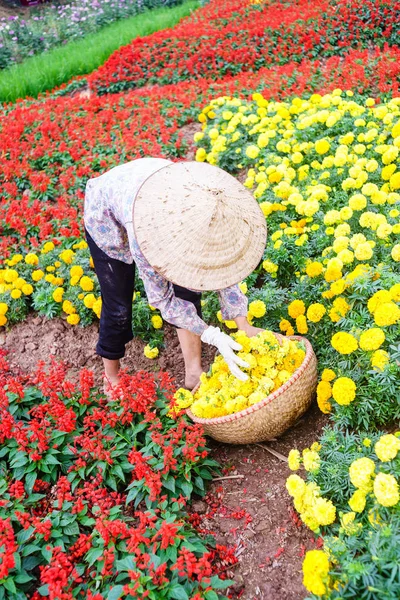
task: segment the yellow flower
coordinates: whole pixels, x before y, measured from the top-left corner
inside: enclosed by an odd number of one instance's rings
[[[155,329],[159,329],[162,328],[163,324],[163,322],[162,318],[158,315],[155,315],[151,317],[151,322],[153,326]]]
[[[382,473],[378,473],[374,481],[373,489],[377,502],[383,506],[388,507],[395,506],[399,501],[399,487],[397,482],[394,476],[390,474]]]
[[[303,315],[299,315],[296,319],[296,326],[298,333],[299,333],[303,335],[307,333],[308,331],[307,321],[305,316]]]
[[[295,498],[303,495],[306,489],[306,484],[304,480],[296,474],[291,474],[286,481],[286,488],[288,492],[291,496]]]
[[[259,318],[265,315],[266,311],[266,306],[264,302],[260,300],[254,300],[256,301],[252,301],[249,305],[249,312],[253,317],[258,318]]]
[[[329,572],[330,566],[328,557],[324,551],[320,550],[307,551],[302,567],[303,573],[303,584],[309,592],[318,596],[323,596],[327,591],[329,587]]]
[[[373,251],[370,245],[366,242],[367,243],[362,243],[357,246],[354,252],[355,256],[358,260],[370,260],[373,255]]]
[[[349,474],[351,483],[357,488],[361,489],[367,493],[372,490],[371,478],[375,471],[375,465],[374,461],[367,457],[363,457],[353,461],[349,468]]]
[[[16,270],[12,269],[7,269],[4,271],[3,278],[4,276],[4,281],[8,283],[12,283],[16,281],[18,278],[18,273]]]
[[[94,303],[96,300],[95,295],[90,293],[84,296],[83,302],[86,308],[90,309],[93,308]]]
[[[41,251],[42,254],[44,254],[48,253],[53,250],[55,249],[54,243],[50,242],[46,242],[43,247]]]
[[[395,244],[397,245],[394,245],[391,251],[391,257],[392,257],[394,261],[399,262],[400,260],[400,244]]]
[[[400,283],[397,283],[392,286],[389,291],[392,299],[393,300],[396,302],[400,302]]]
[[[92,309],[98,318],[100,318],[101,314],[102,304],[102,300],[100,296],[98,299],[96,299],[92,306]]]
[[[75,265],[71,267],[70,272],[70,277],[72,278],[77,277],[79,282],[79,280],[83,275],[84,272],[82,267],[78,265]]]
[[[356,393],[356,386],[353,380],[347,377],[339,377],[334,383],[332,389],[332,395],[336,402],[341,405],[347,405],[354,401]]]
[[[73,261],[75,254],[72,249],[67,249],[62,252],[61,252],[59,256],[60,260],[67,264],[71,264]]]
[[[76,313],[76,309],[72,303],[68,300],[64,300],[63,304],[62,305],[62,310],[68,315],[70,315]]]
[[[0,314],[0,327],[6,325],[6,324],[8,320],[6,316],[2,314]]]
[[[206,159],[207,154],[206,150],[202,147],[201,147],[197,149],[195,157],[195,160],[199,162],[204,162]],[[202,116],[201,114],[200,116]]]
[[[52,296],[55,301],[57,302],[61,302],[64,293],[64,289],[61,287],[57,287],[53,292]]]
[[[157,347],[153,348],[150,347],[150,345],[146,345],[144,349],[144,354],[146,358],[151,359],[155,359],[159,354],[159,350]]]
[[[377,350],[372,354],[371,361],[371,365],[374,369],[383,371],[386,365],[389,361],[389,355],[386,351],[382,350]]]
[[[312,322],[316,323],[320,321],[325,314],[326,313],[326,309],[322,304],[318,303],[312,303],[307,310],[307,319]]]
[[[241,291],[243,294],[247,294],[248,290],[248,286],[247,286],[246,282],[241,282],[239,285],[239,287]]]
[[[386,462],[392,460],[396,457],[398,452],[400,448],[400,439],[392,434],[384,434],[376,443],[374,449],[377,456],[382,462]]]
[[[370,328],[362,333],[360,337],[359,344],[361,349],[367,351],[371,351],[376,350],[382,345],[385,340],[385,334],[381,329],[377,328]]]
[[[364,510],[366,503],[366,494],[363,490],[359,489],[357,489],[353,494],[350,499],[348,503],[352,511],[360,513]]]
[[[373,296],[368,300],[368,310],[373,314],[378,307],[382,304],[390,302],[392,299],[390,292],[385,290],[380,290],[375,292]]]
[[[1,302],[0,303],[0,315],[3,316],[7,313],[8,309],[8,307],[7,303]]]
[[[288,312],[289,316],[295,319],[301,315],[305,315],[305,305],[303,301],[301,300],[294,300],[289,304],[288,308]]]
[[[330,414],[332,406],[329,400],[332,396],[332,389],[330,383],[326,381],[319,381],[317,388],[317,401],[319,409],[325,414]]]
[[[290,470],[295,471],[299,469],[300,467],[300,454],[298,450],[297,449],[293,449],[289,451],[288,460],[288,465]]]
[[[79,315],[74,313],[75,314],[69,314],[66,319],[69,324],[74,325],[78,324],[80,320],[80,319]]]
[[[31,295],[33,292],[33,286],[30,284],[27,283],[22,286],[21,290],[24,295]]]
[[[306,268],[306,272],[309,277],[312,278],[319,276],[323,271],[323,265],[319,262],[314,261],[308,264]]]
[[[325,154],[329,151],[330,147],[330,144],[328,140],[324,139],[320,139],[315,142],[315,149],[318,154],[323,155],[321,154]]]
[[[80,280],[79,284],[82,290],[88,292],[92,291],[94,288],[94,284],[91,278],[87,276],[83,276]]]
[[[336,377],[336,376],[335,372],[331,369],[325,368],[322,373],[321,376],[321,380],[324,381],[328,382],[333,381]]]
[[[39,260],[37,255],[33,253],[28,253],[25,257],[25,263],[31,265],[37,265],[39,261]]]
[[[32,279],[36,282],[43,278],[45,274],[44,273],[41,269],[36,269],[38,270],[34,270],[31,275]]]
[[[318,453],[307,448],[303,450],[303,461],[304,467],[306,471],[315,473],[319,470],[320,464],[320,458]]]
[[[13,289],[11,292],[11,297],[14,299],[18,299],[20,298],[22,294],[21,290],[17,289]]]
[[[400,319],[400,309],[394,302],[390,301],[390,302],[385,303],[378,306],[374,313],[374,320],[376,324],[380,327],[389,326],[397,323]]]
[[[259,154],[260,150],[258,146],[254,145],[248,145],[245,151],[246,156],[251,159],[256,159]]]
[[[336,350],[341,354],[350,354],[355,351],[358,347],[358,343],[356,339],[350,334],[346,332],[339,332],[334,334],[331,340],[331,344],[335,350]]]

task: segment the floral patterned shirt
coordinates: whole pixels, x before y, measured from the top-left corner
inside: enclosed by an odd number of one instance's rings
[[[176,297],[171,283],[155,271],[144,257],[135,238],[132,220],[132,208],[135,197],[141,185],[150,175],[170,163],[168,160],[148,157],[132,161],[114,168],[100,176],[89,180],[86,187],[84,211],[85,227],[99,248],[103,250],[110,257],[129,264],[135,262],[140,276],[143,282],[149,304],[159,309],[164,320],[180,328],[189,330],[199,335],[209,326],[197,315],[195,307],[192,303]],[[247,299],[237,285],[218,291],[222,315],[225,320],[230,320],[247,314]]]

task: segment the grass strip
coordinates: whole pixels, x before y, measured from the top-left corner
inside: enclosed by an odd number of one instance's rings
[[[188,15],[200,5],[199,0],[189,0],[178,6],[151,10],[111,24],[95,33],[87,35],[81,40],[73,41],[62,47],[58,47],[40,55],[30,58],[19,64],[6,69],[0,72],[0,102],[13,102],[19,98],[36,97],[41,93],[54,88],[68,81],[75,76],[88,74],[97,68],[118,48],[131,42],[134,38],[148,35],[156,31],[174,26],[180,19]]]

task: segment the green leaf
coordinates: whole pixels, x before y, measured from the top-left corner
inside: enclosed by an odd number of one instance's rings
[[[218,597],[217,593],[211,590],[211,591],[206,592],[204,597],[205,597],[206,600],[219,600]]]
[[[191,495],[193,490],[193,486],[190,482],[186,482],[186,481],[181,484],[181,488],[184,496],[190,498]]]
[[[90,549],[86,555],[86,559],[90,567],[91,566],[92,566],[101,555],[102,557],[104,550],[103,546],[98,548],[94,548]]]
[[[33,553],[40,550],[40,548],[38,545],[34,544],[27,544],[22,550],[22,555],[23,557],[28,556]]]
[[[25,571],[30,571],[36,568],[38,565],[43,563],[43,561],[40,557],[36,556],[28,556],[27,558],[23,559],[22,564],[23,569],[27,570]]]
[[[108,592],[107,600],[118,600],[122,595],[124,586],[121,585],[117,585],[110,589],[109,594]]]
[[[73,523],[72,523],[63,528],[63,533],[68,536],[79,535],[79,527],[77,523],[75,522]]]
[[[17,540],[18,544],[22,544],[30,538],[34,531],[34,527],[30,527],[27,529],[22,529],[17,535]]]
[[[224,590],[222,589],[226,589],[235,582],[231,581],[233,580],[224,580],[220,579],[217,575],[214,575],[211,579],[211,587],[218,590],[219,589]]]
[[[2,584],[6,590],[7,590],[12,593],[16,594],[17,590],[13,579],[11,577],[6,579],[4,579]]]
[[[45,457],[44,462],[46,464],[51,464],[56,465],[60,464],[60,463],[56,457],[54,455],[50,454]]]
[[[48,584],[47,586],[47,584],[38,588],[37,591],[39,593],[43,596],[49,596]]]
[[[189,600],[189,597],[187,593],[184,588],[180,585],[178,584],[173,585],[168,591],[171,599],[172,598],[175,600]]]
[[[37,473],[35,472],[31,472],[33,473],[28,473],[25,477],[25,488],[28,495],[32,493],[33,488],[37,478]]]
[[[116,570],[119,571],[131,571],[135,570],[136,567],[135,562],[131,556],[128,556],[123,559],[119,560],[117,560],[116,565]]]
[[[174,477],[170,476],[167,476],[169,477],[162,482],[162,483],[164,487],[168,489],[172,492],[174,493],[175,491],[175,481]]]
[[[19,573],[15,578],[15,582],[18,583],[22,583],[20,584],[26,583],[34,578],[32,577],[27,573],[21,572],[23,573]]]

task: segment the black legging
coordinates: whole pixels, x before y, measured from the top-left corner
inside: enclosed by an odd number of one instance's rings
[[[133,339],[132,322],[132,302],[134,290],[135,270],[135,263],[130,264],[111,258],[99,248],[85,229],[86,237],[93,260],[95,271],[99,281],[101,291],[102,305],[99,330],[99,338],[96,347],[97,354],[108,359],[114,360],[122,358],[125,354],[125,345]],[[173,284],[174,292],[177,297],[193,303],[199,316],[202,317],[201,308],[201,294]]]

